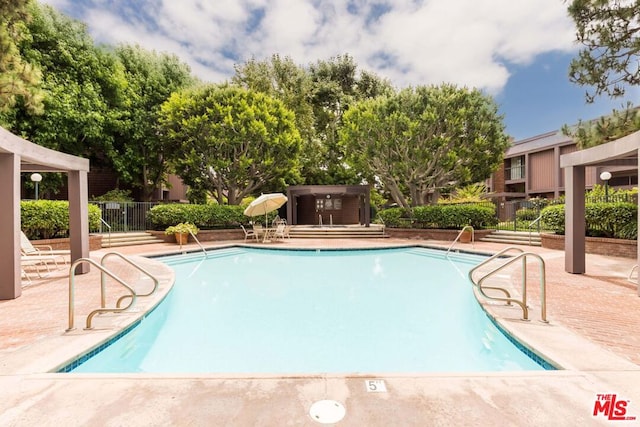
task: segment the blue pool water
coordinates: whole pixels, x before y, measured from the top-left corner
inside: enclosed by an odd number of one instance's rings
[[[203,259],[202,253],[164,259],[176,272],[176,284],[166,300],[135,328],[105,349],[75,368],[72,372],[241,373],[396,373],[542,370],[541,366],[528,357],[496,328],[475,300],[466,272],[483,259],[472,255],[453,255],[447,260],[441,251],[413,248],[348,251],[292,251],[236,248],[211,252],[209,259]]]

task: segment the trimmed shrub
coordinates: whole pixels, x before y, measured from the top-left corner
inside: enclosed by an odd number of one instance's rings
[[[36,201],[21,201],[21,227],[25,234],[31,239],[44,239],[69,236],[69,206],[68,201],[38,200]],[[99,207],[89,203],[88,212],[89,231],[94,232],[99,230],[100,225],[101,211]]]
[[[541,214],[541,221],[544,225],[544,227],[553,230],[558,234],[564,234],[565,230],[565,208],[564,204],[557,204],[548,206],[542,209]]]
[[[385,226],[393,228],[397,228],[403,226],[400,224],[406,224],[409,220],[407,213],[408,209],[397,207],[392,208],[384,209],[378,212],[378,217],[384,222]]]
[[[539,210],[534,208],[521,208],[516,211],[516,217],[517,221],[531,221],[535,220],[538,216],[539,214]]]
[[[147,219],[152,229],[159,230],[163,230],[170,226],[187,222],[194,224],[201,229],[210,229],[233,228],[248,221],[241,206],[233,205],[220,205],[211,203],[209,204],[167,204],[157,205],[150,209],[147,215]]]
[[[393,208],[382,211],[379,214],[389,227],[403,227],[410,226],[418,228],[458,229],[468,225],[478,229],[490,227],[497,224],[496,209],[492,203],[483,203],[481,204],[449,204],[427,205],[415,207],[411,209]]]
[[[586,236],[603,237],[633,239],[637,239],[637,205],[633,203],[621,202],[617,203],[586,203],[585,208]],[[547,207],[542,210],[542,220],[546,227],[552,229],[558,234],[565,234],[565,205],[553,205]]]

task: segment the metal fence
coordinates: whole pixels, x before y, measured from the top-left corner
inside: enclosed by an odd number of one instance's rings
[[[102,212],[102,220],[99,232],[105,232],[109,231],[109,226],[111,232],[120,232],[143,231],[148,229],[147,216],[148,211],[154,206],[160,204],[156,202],[92,202],[91,203],[98,206]]]

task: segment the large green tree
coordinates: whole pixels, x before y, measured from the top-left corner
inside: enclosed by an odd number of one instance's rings
[[[114,52],[123,66],[127,85],[125,92],[126,96],[125,107],[122,111],[112,149],[109,156],[122,181],[133,186],[141,189],[141,199],[151,200],[162,183],[166,181],[169,161],[175,154],[175,145],[158,136],[157,124],[160,107],[172,93],[188,86],[193,83],[189,67],[173,55],[144,50],[138,46],[120,46]]]
[[[296,124],[303,140],[310,141],[315,137],[313,111],[310,101],[312,87],[309,75],[303,67],[296,65],[290,57],[283,57],[274,54],[270,59],[260,61],[255,59],[251,59],[243,64],[235,66],[235,73],[232,79],[233,83],[251,90],[264,93],[283,102],[287,108],[295,113]]]
[[[492,173],[499,164],[508,145],[508,138],[504,132],[503,122],[492,99],[478,91],[449,85],[406,88],[397,94],[363,101],[351,107],[345,114],[340,137],[350,164],[364,175],[377,178],[397,204],[404,207],[421,205],[427,203],[431,194],[434,201],[441,189],[453,185],[460,186],[485,179]]]
[[[573,0],[569,6],[568,11],[576,25],[576,40],[585,47],[572,62],[570,68],[570,80],[581,85],[594,87],[592,91],[586,94],[588,102],[593,102],[594,98],[602,94],[617,97],[624,95],[626,87],[640,84],[640,68],[638,64],[640,48],[640,0]]]
[[[38,88],[41,75],[39,69],[23,58],[18,48],[18,44],[29,36],[25,26],[30,17],[28,6],[30,0],[3,0],[0,4],[0,113],[7,113],[19,99],[30,112],[37,113],[41,112],[42,106],[42,95]]]
[[[314,112],[311,102],[312,85],[309,73],[302,66],[296,65],[290,57],[282,57],[274,54],[271,58],[263,60],[252,59],[235,67],[235,74],[232,79],[233,83],[251,90],[261,92],[281,101],[290,110],[294,112],[296,125],[302,139],[303,147],[301,151],[300,161],[302,170],[306,169],[306,165],[313,165],[317,163],[320,150],[318,137],[316,137]]]
[[[10,118],[11,130],[41,145],[71,154],[86,156],[99,163],[107,161],[107,153],[112,145],[114,131],[118,127],[123,105],[126,82],[123,67],[113,54],[95,45],[84,24],[63,15],[49,6],[33,3],[31,10],[32,18],[28,25],[30,37],[21,44],[22,57],[39,66],[43,73],[42,86],[45,95],[43,115],[32,116],[23,108],[15,108]]]
[[[327,60],[322,60],[310,65],[309,70],[312,83],[312,92],[311,103],[313,107],[315,122],[314,126],[319,143],[315,152],[315,157],[305,165],[304,176],[308,184],[360,184],[361,178],[355,171],[347,166],[342,146],[338,142],[338,132],[342,125],[343,116],[355,102],[385,94],[392,93],[392,88],[389,82],[380,78],[374,74],[366,71],[358,72],[357,64],[350,55],[340,55]]]
[[[258,192],[270,183],[279,182],[282,189],[291,181],[299,179],[298,173],[301,139],[295,124],[294,114],[280,101],[261,93],[234,86],[207,85],[174,93],[162,107],[160,115],[160,131],[168,141],[178,144],[181,155],[175,158],[175,170],[184,181],[197,191],[205,189],[220,203],[239,204],[244,197]]]

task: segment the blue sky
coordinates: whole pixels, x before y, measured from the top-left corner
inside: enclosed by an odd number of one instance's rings
[[[361,69],[366,69],[390,80],[397,88],[446,82],[480,89],[493,96],[499,105],[509,134],[519,140],[557,129],[563,125],[596,118],[635,100],[640,92],[636,88],[623,99],[598,98],[594,104],[586,104],[584,94],[587,89],[570,83],[567,76],[569,63],[578,50],[574,42],[574,26],[566,12],[567,2],[560,0],[205,0],[40,0],[85,23],[96,41],[111,44],[138,44],[148,49],[174,53],[191,66],[193,72],[205,81],[220,82],[232,76],[234,65],[252,58],[263,59],[275,54],[291,57],[298,64],[305,65],[341,54],[350,54]]]

